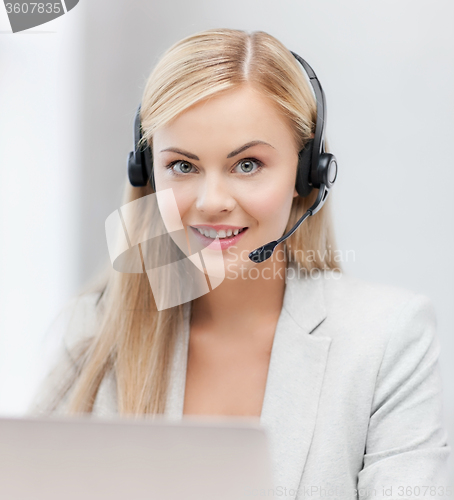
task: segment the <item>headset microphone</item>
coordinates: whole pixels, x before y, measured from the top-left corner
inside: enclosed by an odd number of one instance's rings
[[[329,192],[337,177],[337,161],[334,155],[325,152],[325,142],[324,138],[326,118],[325,94],[317,77],[308,63],[297,54],[291,51],[292,54],[303,67],[307,74],[315,94],[317,106],[317,116],[314,137],[308,141],[298,155],[298,162],[295,188],[299,196],[306,197],[311,193],[313,188],[317,188],[319,192],[314,203],[298,221],[290,231],[277,240],[268,243],[256,249],[249,253],[249,259],[257,264],[271,257],[277,245],[292,235],[301,224],[310,216],[318,212],[326,201]],[[128,175],[130,183],[134,186],[144,186],[149,182],[156,193],[153,170],[153,162],[152,151],[148,144],[142,149],[139,144],[142,138],[142,131],[140,119],[140,104],[134,120],[134,151],[129,154],[128,161]]]

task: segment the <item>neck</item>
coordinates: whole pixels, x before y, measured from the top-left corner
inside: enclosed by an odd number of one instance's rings
[[[251,264],[243,273],[240,269],[234,279],[226,274],[224,281],[217,287],[208,293],[192,301],[191,324],[204,329],[209,329],[215,334],[231,336],[237,334],[241,335],[244,330],[255,328],[259,325],[277,321],[281,312],[285,290],[285,281],[287,262],[275,260],[274,255],[262,264]],[[257,267],[257,271],[249,272],[253,267]]]

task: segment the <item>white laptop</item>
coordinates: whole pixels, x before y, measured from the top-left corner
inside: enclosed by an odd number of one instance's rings
[[[34,418],[0,418],[0,500],[223,500],[250,500],[274,493],[271,460],[267,432],[259,424],[240,417],[207,417],[185,416],[181,421],[174,421],[158,416],[153,419],[106,419],[84,417]]]

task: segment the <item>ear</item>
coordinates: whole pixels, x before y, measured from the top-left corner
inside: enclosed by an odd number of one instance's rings
[[[293,197],[295,197],[299,196],[297,191],[296,188],[295,186],[294,191]]]

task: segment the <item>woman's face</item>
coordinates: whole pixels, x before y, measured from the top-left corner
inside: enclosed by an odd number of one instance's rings
[[[223,255],[226,275],[242,265],[247,269],[258,265],[248,259],[249,252],[282,236],[288,220],[293,198],[298,195],[295,186],[298,152],[289,124],[272,103],[248,85],[210,98],[191,107],[167,125],[156,131],[153,137],[153,156],[156,191],[172,188],[181,218],[186,231],[191,231],[205,247],[218,235],[220,245],[214,245]],[[202,235],[195,227],[206,230],[210,236]],[[233,230],[246,227],[235,237]]]

